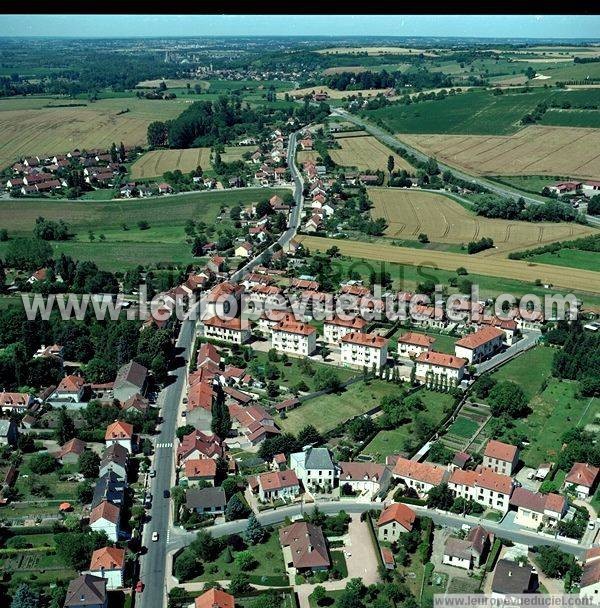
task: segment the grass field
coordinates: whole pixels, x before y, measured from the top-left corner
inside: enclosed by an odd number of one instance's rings
[[[554,181],[568,181],[568,177],[560,175],[555,175],[551,176],[547,175],[518,175],[514,176],[496,176],[492,177],[493,180],[520,190],[536,194],[540,194],[543,188],[547,186]]]
[[[225,149],[225,153],[221,154],[222,161],[228,163],[239,160],[243,160],[244,153],[256,151],[257,147],[252,145],[248,146],[227,146]]]
[[[582,178],[600,178],[600,157],[597,152],[600,147],[600,130],[588,128],[568,128],[536,125],[528,127],[511,136],[455,135],[398,135],[401,140],[451,165],[476,174],[487,175],[565,175]],[[435,132],[432,128],[429,133]]]
[[[341,423],[355,416],[363,413],[373,408],[379,404],[383,396],[390,395],[398,392],[398,386],[382,380],[374,380],[367,383],[359,382],[351,385],[339,394],[331,394],[311,399],[303,403],[297,408],[289,412],[285,419],[276,421],[278,425],[282,427],[284,431],[296,433],[309,423],[314,425],[318,431],[323,433],[331,430]]]
[[[133,179],[147,178],[161,176],[167,171],[171,171],[178,169],[184,173],[188,173],[194,170],[199,166],[204,170],[211,169],[211,152],[210,148],[188,148],[190,149],[172,150],[155,150],[148,152],[135,161],[132,166],[130,172]]]
[[[414,172],[414,168],[405,160],[393,152],[373,136],[365,136],[343,137],[338,136],[335,141],[342,147],[339,149],[330,149],[329,153],[333,161],[337,164],[344,167],[354,167],[360,170],[381,170],[387,173],[387,163],[390,155],[394,157],[395,165],[395,170],[399,170],[403,169],[410,173]]]
[[[570,127],[583,127],[600,128],[600,114],[598,110],[586,109],[550,109],[543,116],[541,123],[545,125],[550,125]]]
[[[319,153],[315,150],[311,150],[303,151],[301,150],[297,152],[297,161],[299,165],[308,162],[316,162],[319,157]]]
[[[101,99],[93,103],[88,103],[83,107],[62,107],[44,108],[44,104],[75,103],[70,99],[53,100],[46,98],[18,98],[0,101],[0,131],[2,135],[0,143],[0,168],[23,156],[65,153],[75,148],[107,148],[114,142],[118,143],[122,141],[127,145],[141,145],[146,143],[147,129],[149,123],[156,120],[167,120],[177,117],[191,102],[182,99],[166,100],[149,100],[132,98]]]
[[[383,216],[389,223],[384,235],[393,238],[416,239],[420,233],[426,233],[432,243],[464,244],[485,237],[492,237],[495,247],[480,253],[476,257],[504,257],[507,252],[538,246],[548,243],[575,238],[598,232],[592,228],[572,223],[538,223],[491,219],[478,216],[453,200],[443,195],[436,193],[385,188],[368,188],[368,195],[374,205],[371,214],[374,218]]]
[[[380,431],[370,443],[363,448],[362,453],[374,456],[378,462],[384,462],[386,455],[403,452],[405,439],[411,435],[412,431],[412,423],[409,423],[392,430],[386,430]],[[425,409],[417,414],[420,416],[424,415],[436,423],[443,418],[444,410],[453,404],[453,398],[446,393],[442,393],[421,389],[416,393],[422,400],[425,405]]]
[[[382,108],[364,112],[368,118],[382,121],[391,131],[399,133],[423,133],[489,135],[506,135],[514,133],[520,128],[520,121],[525,114],[529,113],[541,102],[562,104],[566,100],[573,106],[596,104],[600,101],[600,91],[593,89],[582,89],[567,91],[537,88],[525,93],[514,91],[506,92],[502,95],[495,95],[490,91],[474,90],[447,97],[441,100],[431,100],[409,105],[392,105]]]
[[[535,262],[546,264],[597,271],[600,267],[600,252],[583,251],[574,249],[562,249],[555,253],[547,253],[540,255],[533,256],[529,259]]]
[[[479,424],[473,420],[462,416],[458,416],[454,423],[449,427],[448,432],[450,434],[456,435],[465,439],[472,437],[479,427]]]
[[[311,250],[325,251],[335,245],[340,249],[341,255],[384,262],[388,264],[398,264],[419,267],[423,270],[418,281],[427,277],[429,268],[439,268],[453,271],[462,266],[471,274],[492,277],[503,277],[512,281],[533,283],[538,279],[545,283],[560,288],[593,294],[600,294],[600,283],[598,273],[586,270],[565,268],[497,257],[483,257],[425,250],[418,250],[390,245],[299,235],[298,240]],[[470,277],[471,281],[477,282],[480,277]],[[519,288],[518,284],[512,283],[512,289]],[[505,286],[510,287],[510,283],[506,281]],[[509,290],[513,295],[519,292]],[[532,289],[526,293],[534,293]]]

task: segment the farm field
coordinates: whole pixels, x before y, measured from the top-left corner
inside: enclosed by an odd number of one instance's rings
[[[372,217],[384,217],[388,224],[384,235],[393,238],[403,238],[416,240],[420,233],[426,233],[432,243],[464,244],[485,237],[492,237],[495,247],[479,253],[476,257],[504,257],[508,252],[596,233],[595,229],[572,223],[538,223],[491,219],[475,215],[453,200],[441,194],[403,189],[377,188],[368,188],[368,195],[374,206],[371,211]]]
[[[376,121],[380,120],[394,133],[425,133],[479,135],[508,135],[520,130],[520,122],[523,116],[531,112],[541,102],[550,103],[555,102],[561,104],[568,101],[572,106],[597,105],[600,100],[600,91],[593,89],[582,89],[567,91],[555,89],[544,89],[538,87],[526,93],[510,90],[501,95],[495,95],[490,91],[475,90],[449,96],[441,100],[429,100],[407,106],[397,104],[361,113],[366,117]]]
[[[362,449],[362,454],[369,455],[375,458],[376,462],[384,462],[386,455],[404,452],[404,440],[412,434],[412,423],[409,423],[395,429],[379,431],[372,441]],[[442,419],[446,408],[451,407],[454,401],[450,394],[431,391],[424,388],[412,394],[419,396],[425,405],[425,409],[417,415],[421,416],[425,415],[428,418],[437,423]]]
[[[171,171],[178,169],[184,173],[188,173],[194,170],[199,166],[204,170],[211,169],[211,148],[190,148],[178,150],[155,150],[148,152],[134,162],[130,171],[132,179],[140,179],[161,176],[167,171]]]
[[[565,175],[582,178],[598,178],[600,174],[600,157],[597,152],[600,147],[600,130],[587,128],[568,128],[535,125],[526,128],[511,136],[455,135],[415,135],[403,134],[397,136],[410,145],[451,165],[475,174],[488,175]]]
[[[335,245],[340,249],[341,255],[385,262],[389,264],[398,264],[419,267],[429,267],[449,270],[453,271],[462,266],[471,274],[492,277],[501,277],[509,279],[513,282],[518,281],[533,283],[538,279],[557,288],[561,288],[594,294],[600,294],[600,276],[597,272],[530,263],[518,260],[511,260],[498,257],[483,257],[425,250],[419,250],[376,243],[368,243],[338,239],[299,235],[298,240],[311,250],[325,251]],[[416,280],[423,280],[424,274]],[[592,301],[597,306],[598,299]],[[473,277],[469,278],[473,281],[478,281]],[[493,284],[488,284],[493,290]],[[533,289],[526,292],[533,293]]]
[[[301,150],[297,152],[297,161],[299,165],[308,162],[316,162],[319,157],[319,153],[315,150],[309,150],[303,151]]]
[[[22,156],[37,154],[64,153],[76,148],[84,149],[109,147],[113,142],[123,142],[127,145],[141,145],[146,143],[147,127],[153,120],[167,120],[177,117],[191,102],[182,99],[166,100],[149,100],[132,98],[101,99],[93,103],[81,102],[87,105],[80,107],[57,107],[43,108],[43,104],[76,103],[72,100],[55,101],[43,98],[0,100],[0,130],[2,134],[0,145],[0,167],[10,164]]]
[[[317,50],[317,53],[329,55],[344,54],[356,54],[358,53],[370,55],[402,54],[423,54],[424,56],[437,57],[437,53],[431,49],[388,46],[364,46],[360,47],[336,47]]]
[[[309,87],[301,89],[292,89],[287,91],[290,96],[299,98],[316,93],[321,92],[327,93],[330,99],[337,100],[348,97],[351,95],[360,95],[363,97],[373,97],[380,93],[384,92],[388,89],[373,89],[355,90],[351,91],[332,89],[326,86],[316,86],[314,87]]]
[[[257,147],[252,145],[248,146],[225,146],[225,152],[221,154],[222,161],[228,163],[239,160],[243,160],[243,155],[248,152],[252,153],[252,152],[256,151]]]
[[[600,267],[600,252],[585,251],[565,248],[555,253],[547,253],[530,257],[529,260],[539,263],[570,267],[597,271]]]
[[[570,127],[583,127],[600,128],[600,114],[598,110],[584,109],[549,109],[544,115],[541,121],[542,125],[550,125]]]
[[[479,427],[478,423],[471,419],[463,416],[458,416],[453,424],[449,427],[448,432],[450,434],[456,435],[462,438],[467,439],[473,436]]]
[[[136,86],[136,88],[157,88],[164,81],[168,89],[177,88],[187,88],[188,82],[193,89],[196,84],[200,84],[203,89],[209,89],[210,83],[205,80],[191,78],[189,79],[164,79],[147,80],[139,82]]]
[[[381,170],[387,173],[387,162],[390,155],[394,156],[395,166],[395,170],[399,170],[403,169],[410,173],[414,172],[414,168],[405,160],[393,152],[373,136],[352,136],[350,137],[336,137],[336,141],[341,147],[341,149],[330,149],[329,153],[333,161],[337,164],[344,167],[355,167],[360,170]]]

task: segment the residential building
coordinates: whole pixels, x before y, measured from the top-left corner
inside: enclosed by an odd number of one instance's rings
[[[344,487],[354,493],[362,495],[370,500],[374,500],[385,493],[389,487],[391,479],[391,472],[390,468],[384,465],[370,462],[339,462],[339,484],[344,492]]]
[[[253,250],[253,245],[247,242],[244,242],[237,246],[236,247],[234,253],[236,257],[248,258],[251,257]]]
[[[403,533],[412,531],[416,517],[415,512],[409,507],[402,503],[394,503],[383,510],[377,522],[377,531],[378,539],[382,541],[394,542],[398,540]]]
[[[289,320],[284,320],[273,326],[271,333],[271,344],[278,352],[291,354],[301,356],[310,356],[316,349],[316,337],[317,333],[316,328],[308,324]]]
[[[333,462],[329,449],[325,447],[313,448],[315,447],[309,447],[301,452],[290,454],[290,467],[296,474],[299,480],[302,481],[304,488],[309,491],[315,488],[327,488],[331,489],[335,486],[336,472],[336,468]]]
[[[251,329],[248,320],[236,317],[234,318],[222,318],[214,316],[207,319],[203,320],[204,332],[205,337],[224,341],[236,344],[243,344],[251,338]]]
[[[417,356],[415,360],[415,376],[418,381],[425,384],[434,383],[445,383],[450,387],[458,385],[462,379],[464,375],[467,362],[466,359],[443,353],[433,351],[424,352]]]
[[[562,496],[555,493],[543,494],[531,491],[521,487],[516,487],[514,490],[510,499],[510,507],[516,507],[517,511],[515,518],[515,523],[529,527],[537,530],[541,525],[555,527],[567,512],[568,505],[566,499]]]
[[[206,459],[216,459],[224,456],[224,446],[220,438],[213,433],[196,430],[181,438],[177,451],[177,461],[181,464],[187,460]]]
[[[473,333],[466,335],[455,343],[455,356],[467,360],[469,364],[476,364],[494,355],[497,351],[501,349],[505,336],[504,332],[496,327],[489,325],[477,330]]]
[[[63,464],[73,464],[77,463],[79,456],[87,449],[87,444],[83,441],[77,438],[73,438],[60,447],[58,451],[55,455],[56,459]]]
[[[114,444],[118,444],[125,448],[131,454],[133,451],[133,425],[130,424],[123,421],[118,420],[108,426],[105,433],[105,440],[106,448]]]
[[[508,596],[532,593],[536,591],[538,586],[537,575],[529,564],[521,566],[515,562],[504,559],[500,559],[497,563],[493,576],[492,585],[492,598],[503,599]]]
[[[186,482],[188,486],[197,485],[201,480],[214,486],[214,482],[217,471],[217,467],[216,460],[209,458],[205,458],[201,459],[189,459],[185,461],[183,473],[180,477],[180,482]]]
[[[103,452],[99,468],[99,475],[102,476],[110,472],[114,473],[119,480],[123,481],[127,479],[127,471],[129,455],[129,450],[118,443],[114,443],[107,447]]]
[[[474,567],[479,567],[483,564],[494,537],[481,526],[476,526],[470,530],[467,536],[463,539],[452,537],[448,538],[444,548],[442,563],[467,570],[471,570]]]
[[[483,457],[483,466],[489,468],[498,473],[511,476],[515,470],[519,460],[519,450],[517,446],[490,439],[486,446]]]
[[[138,393],[136,393],[131,397],[121,404],[121,409],[124,411],[133,410],[138,412],[144,416],[146,414],[150,405],[148,400]]]
[[[15,393],[2,391],[4,392],[0,392],[0,415],[2,414],[9,415],[14,413],[17,414],[23,414],[33,402],[33,399],[31,395],[27,393]]]
[[[585,499],[593,495],[594,490],[599,479],[600,468],[594,466],[588,463],[575,462],[573,465],[564,482],[563,488],[566,489],[573,486],[578,498]]]
[[[119,541],[120,529],[120,507],[106,500],[104,500],[90,511],[89,525],[92,530],[100,532],[104,531],[110,541],[115,542]]]
[[[226,504],[226,498],[225,493],[222,487],[209,487],[201,489],[195,488],[186,489],[186,507],[200,514],[207,514],[218,515],[224,512]]]
[[[214,588],[206,591],[195,599],[194,608],[234,608],[235,603],[234,596],[218,588]]]
[[[13,419],[0,419],[0,445],[16,445],[18,437],[18,431],[16,423]]]
[[[510,476],[497,473],[486,467],[478,467],[476,471],[455,469],[448,480],[449,489],[453,491],[456,497],[461,497],[467,500],[472,500],[488,508],[494,509],[504,513],[508,512],[510,498],[513,488],[513,482]]]
[[[300,491],[299,481],[296,473],[292,470],[286,470],[284,471],[274,471],[262,473],[258,476],[258,493],[261,501],[267,501],[280,499],[289,500],[294,498],[299,495]]]
[[[92,509],[104,501],[108,501],[122,508],[125,501],[125,492],[127,488],[127,482],[118,478],[114,472],[110,471],[98,478],[95,485],[91,505]]]
[[[234,419],[233,427],[240,435],[239,445],[245,444],[256,445],[268,437],[282,433],[275,425],[273,417],[262,407],[258,405],[251,405],[247,407],[243,407],[235,403],[228,405],[232,419]]]
[[[105,578],[94,576],[90,574],[84,574],[71,581],[70,581],[63,606],[66,608],[76,607],[81,608],[105,608],[108,606],[107,581]]]
[[[279,536],[285,563],[287,568],[298,573],[326,570],[330,568],[331,562],[327,545],[322,529],[314,524],[303,521],[298,521],[279,529]]]
[[[106,579],[106,590],[115,590],[123,587],[123,576],[125,564],[125,549],[114,547],[104,547],[94,551],[91,558],[89,569],[89,574],[101,578]]]
[[[354,367],[361,369],[365,367],[370,370],[374,367],[378,370],[384,367],[387,361],[387,350],[388,340],[376,334],[370,334],[358,332],[352,332],[344,335],[341,339],[341,361],[343,365]]]
[[[84,394],[84,389],[85,381],[81,376],[73,375],[68,375],[63,377],[57,386],[55,393],[52,396],[53,399],[69,401],[77,403],[81,402]]]
[[[589,600],[596,605],[600,605],[600,547],[593,547],[587,551],[583,567],[583,571],[580,583],[580,589],[579,594],[580,598]]]
[[[448,478],[448,471],[442,467],[431,463],[415,461],[400,457],[397,460],[394,466],[393,473],[394,478],[399,478],[407,488],[413,489],[419,497],[424,497],[432,488],[441,484]]]
[[[143,366],[132,360],[130,362],[120,367],[117,373],[113,388],[113,392],[114,398],[119,400],[120,402],[124,402],[137,393],[144,396],[147,386],[148,370]]]
[[[332,319],[324,321],[323,328],[324,337],[327,343],[332,344],[339,344],[343,336],[349,333],[363,332],[367,324],[365,320],[360,317],[353,317],[350,319],[344,319],[338,316],[334,316]]]
[[[407,357],[414,358],[425,352],[432,350],[435,342],[435,338],[431,336],[424,334],[412,332],[407,332],[398,338],[398,355],[401,357]]]

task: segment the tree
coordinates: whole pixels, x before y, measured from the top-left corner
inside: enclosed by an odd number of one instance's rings
[[[220,541],[217,539],[212,537],[209,533],[204,530],[202,530],[197,533],[196,538],[189,546],[200,559],[207,562],[214,561],[217,557],[220,551],[221,547]]]
[[[297,438],[298,443],[302,446],[310,444],[319,444],[323,442],[323,438],[314,426],[310,424],[308,424],[299,431]]]
[[[251,513],[248,519],[248,523],[244,534],[244,538],[248,544],[253,545],[260,544],[265,540],[266,536],[266,532],[264,528],[261,524],[256,517],[254,513]]]
[[[238,572],[233,574],[230,582],[228,590],[232,595],[237,596],[241,595],[245,593],[250,590],[249,576],[244,572]]]
[[[490,391],[494,388],[498,381],[489,374],[484,374],[479,378],[475,381],[473,388],[476,396],[482,399],[486,399],[489,395]]]
[[[529,410],[527,399],[523,390],[519,385],[511,381],[502,381],[497,383],[489,392],[488,401],[491,407],[491,411],[492,415],[497,417],[505,414],[513,418],[520,418],[527,414]]]
[[[317,585],[314,589],[312,596],[313,600],[315,601],[318,606],[322,606],[323,602],[326,597],[326,590],[323,586],[319,585]]]
[[[573,555],[564,552],[556,547],[548,546],[543,546],[538,548],[538,554],[537,561],[543,573],[552,578],[563,578],[570,572],[571,582],[576,582],[580,580],[582,572]]]
[[[356,441],[362,441],[369,437],[376,429],[376,426],[372,419],[368,416],[361,416],[352,420],[348,425],[348,429],[352,438]]]
[[[167,126],[164,122],[158,121],[154,121],[148,125],[147,133],[147,137],[148,145],[153,147],[166,146],[168,143],[168,131]]]
[[[201,574],[203,569],[194,552],[187,548],[176,558],[174,566],[174,574],[180,582],[185,582]]]
[[[235,557],[235,563],[241,571],[247,571],[251,570],[256,567],[257,563],[255,559],[250,551],[240,551]]]
[[[67,412],[66,408],[64,406],[59,410],[56,431],[56,439],[61,446],[70,440],[75,437],[75,426],[72,418]]]
[[[195,431],[196,430],[195,426],[194,426],[190,424],[187,424],[177,428],[176,432],[177,438],[181,441],[185,435],[187,435]]]
[[[227,504],[225,511],[226,520],[231,521],[241,519],[245,519],[249,515],[251,511],[247,504],[241,499],[239,493],[235,493],[230,499]]]
[[[92,501],[94,489],[92,485],[89,481],[85,481],[78,484],[77,489],[77,499],[80,504],[87,504]]]
[[[341,388],[342,383],[338,375],[330,369],[323,368],[319,368],[314,376],[314,385],[317,390],[328,390],[332,392],[338,392]]]
[[[39,602],[39,594],[28,586],[27,584],[21,584],[17,589],[13,597],[11,608],[38,608]]]
[[[389,154],[387,162],[387,169],[390,176],[390,178],[393,172],[395,164],[394,156]]]
[[[50,454],[46,452],[42,452],[34,455],[30,461],[29,467],[32,472],[36,474],[41,475],[47,474],[53,472],[56,468],[56,461],[54,457]]]
[[[452,492],[449,488],[447,483],[443,483],[438,486],[431,488],[427,496],[427,506],[430,508],[436,508],[447,511],[451,508],[454,502],[454,497]]]
[[[232,423],[228,406],[225,403],[225,393],[220,385],[215,387],[215,396],[212,408],[212,414],[211,429],[218,437],[223,438],[228,437]]]
[[[100,458],[96,453],[91,450],[85,450],[78,458],[78,471],[87,479],[93,479],[97,478],[99,474]]]
[[[104,532],[88,531],[90,532],[67,532],[55,534],[54,538],[57,549],[57,555],[72,568],[77,571],[81,571],[88,566],[93,551],[109,544],[108,538]]]

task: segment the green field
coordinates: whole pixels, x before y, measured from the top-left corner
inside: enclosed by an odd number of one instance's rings
[[[600,128],[600,113],[598,110],[586,109],[570,109],[566,110],[560,109],[549,109],[544,115],[540,124],[549,125],[571,127],[577,127]]]
[[[540,175],[532,175],[530,176],[499,176],[487,177],[490,179],[523,191],[538,194],[540,194],[543,188],[555,181],[568,181],[568,177],[562,176],[554,176],[552,177]]]
[[[412,422],[401,427],[391,430],[381,430],[370,443],[363,448],[362,453],[374,456],[377,462],[384,462],[386,455],[403,452],[405,439],[411,435],[412,431]],[[421,398],[425,405],[423,412],[419,412],[419,416],[425,415],[435,422],[439,422],[443,417],[445,410],[454,404],[454,399],[449,394],[436,392],[425,389],[421,389],[416,394]]]
[[[452,425],[448,428],[448,433],[467,439],[473,436],[479,427],[479,424],[473,420],[462,416],[459,416]]]
[[[541,263],[597,271],[600,267],[600,252],[584,251],[573,249],[562,249],[555,253],[547,253],[530,257],[528,260]]]
[[[341,423],[355,416],[363,413],[379,405],[382,397],[398,393],[399,389],[397,385],[381,380],[374,380],[366,383],[361,381],[351,385],[339,394],[331,394],[311,399],[288,413],[286,419],[276,421],[286,432],[297,433],[307,424],[313,424],[319,432],[323,433],[331,430]]]
[[[473,134],[492,135],[504,135],[514,133],[521,128],[520,121],[523,116],[532,111],[541,101],[562,103],[568,99],[572,106],[586,104],[598,104],[600,100],[600,90],[595,89],[577,90],[567,92],[554,89],[535,89],[525,93],[511,91],[500,96],[493,95],[491,91],[471,91],[447,97],[442,100],[433,100],[407,105],[397,104],[375,110],[363,112],[365,117],[374,121],[380,121],[394,133]],[[594,125],[598,118],[594,116],[589,119]],[[595,126],[592,124],[583,124],[582,126]]]

